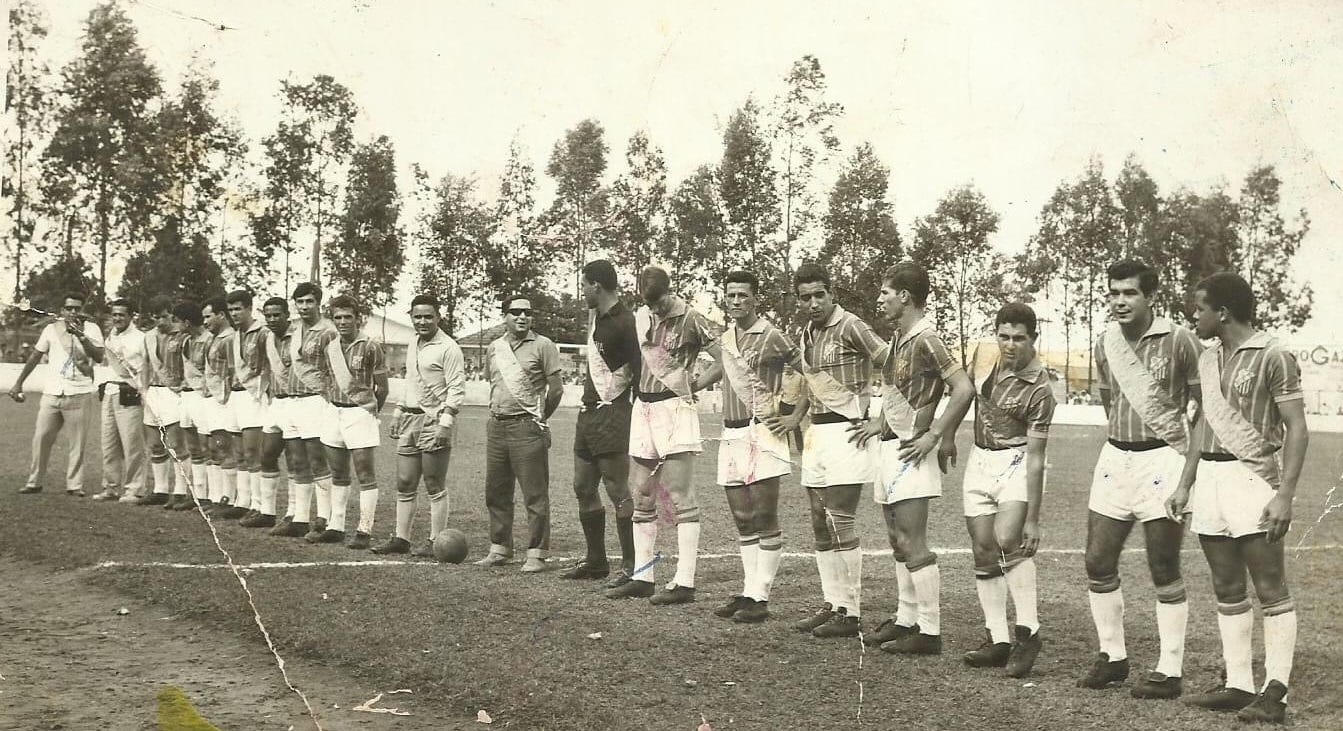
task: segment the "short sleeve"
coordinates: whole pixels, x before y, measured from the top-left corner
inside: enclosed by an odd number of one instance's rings
[[[1056,402],[1048,386],[1037,389],[1032,395],[1032,399],[1027,410],[1027,437],[1047,438],[1049,433]]]
[[[1096,366],[1097,374],[1097,385],[1100,390],[1111,390],[1109,377],[1108,362],[1103,343],[1104,337],[1098,339],[1093,347],[1093,360]]]
[[[923,340],[925,345],[924,351],[929,365],[928,370],[934,371],[945,381],[962,369],[961,364],[952,355],[942,338],[932,334]]]
[[[1202,345],[1191,331],[1181,328],[1178,332],[1175,357],[1183,382],[1189,385],[1198,385],[1202,382],[1198,364],[1203,349]]]
[[[1300,371],[1296,358],[1287,350],[1274,347],[1265,352],[1265,384],[1275,403],[1303,399]]]
[[[100,329],[92,322],[85,322],[83,325],[84,333],[94,347],[104,347],[104,338]]]
[[[554,342],[548,339],[542,339],[540,351],[542,371],[544,375],[548,377],[558,373],[562,370],[558,349]]]
[[[870,325],[854,316],[845,332],[845,337],[849,346],[867,354],[872,363],[879,365],[885,364],[889,353],[889,344],[877,335]]]
[[[700,348],[710,345],[718,340],[718,335],[714,327],[703,314],[691,309],[689,317],[689,329],[694,340]]]
[[[369,340],[369,356],[371,361],[370,370],[374,376],[385,376],[388,372],[386,363],[385,350],[384,346],[381,342]]]
[[[51,335],[52,325],[47,325],[41,332],[37,341],[34,347],[34,351],[45,354],[50,352],[51,345]]]

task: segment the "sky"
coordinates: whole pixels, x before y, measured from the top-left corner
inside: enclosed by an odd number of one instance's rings
[[[1316,290],[1316,316],[1295,339],[1343,343],[1343,291],[1330,285],[1343,264],[1343,138],[1336,130],[1343,113],[1337,70],[1343,67],[1343,5],[1331,2],[978,3],[624,2],[478,2],[287,0],[122,0],[149,55],[171,88],[193,55],[209,60],[221,85],[220,105],[256,141],[273,130],[280,106],[277,94],[281,78],[301,82],[325,72],[351,88],[361,107],[359,136],[386,134],[393,140],[403,172],[416,162],[434,175],[476,173],[490,194],[515,134],[529,151],[539,173],[554,141],[579,120],[595,117],[606,129],[613,175],[622,168],[625,139],[642,128],[665,152],[671,184],[721,155],[722,125],[750,94],[763,102],[776,95],[791,64],[806,53],[819,57],[832,99],[846,108],[836,128],[846,153],[865,140],[892,169],[891,196],[903,235],[955,185],[974,183],[1003,218],[994,244],[1017,252],[1035,229],[1038,211],[1061,180],[1078,176],[1092,156],[1101,159],[1111,180],[1129,154],[1135,154],[1165,192],[1225,185],[1234,194],[1252,166],[1272,163],[1283,179],[1284,210],[1308,209],[1312,221],[1296,269]],[[48,1],[52,31],[47,50],[58,66],[74,56],[91,0]]]

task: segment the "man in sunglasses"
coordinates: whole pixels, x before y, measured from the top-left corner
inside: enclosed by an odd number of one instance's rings
[[[549,542],[548,451],[551,440],[546,421],[558,406],[563,395],[558,347],[548,338],[532,331],[532,308],[529,298],[511,296],[504,298],[505,334],[491,343],[486,371],[491,384],[487,438],[485,499],[490,518],[490,551],[477,565],[491,568],[510,562],[513,550],[514,484],[521,488],[526,507],[529,537],[526,560],[520,570],[529,573],[544,571]]]

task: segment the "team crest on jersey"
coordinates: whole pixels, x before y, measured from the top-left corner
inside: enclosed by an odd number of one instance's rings
[[[895,375],[898,380],[902,381],[907,380],[911,377],[911,359],[907,357],[901,357],[897,359]]]
[[[1153,355],[1148,363],[1148,370],[1157,381],[1163,381],[1168,378],[1170,370],[1171,364],[1170,358],[1164,354],[1159,353]]]
[[[829,341],[824,344],[820,350],[822,362],[834,363],[838,358],[838,351],[839,353],[838,343],[834,341]]]
[[[1237,371],[1232,381],[1232,387],[1236,392],[1242,396],[1247,396],[1251,389],[1254,376],[1252,369],[1248,367],[1244,367]]]
[[[1003,410],[1009,412],[1018,412],[1022,407],[1022,402],[1019,396],[1013,395],[1004,399],[999,403],[999,407]]]

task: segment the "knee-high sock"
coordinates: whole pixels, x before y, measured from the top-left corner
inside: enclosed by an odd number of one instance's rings
[[[742,595],[746,596],[753,590],[760,552],[760,543],[758,535],[752,534],[750,535],[739,535],[739,549],[743,570],[743,588]]]
[[[208,470],[208,465],[203,461],[193,459],[191,467],[193,486],[193,490],[198,500],[207,500],[212,499],[210,496]]]
[[[345,530],[349,485],[338,484],[332,483],[329,492],[329,515],[327,529],[343,532]],[[319,484],[319,496],[321,489]]]
[[[975,583],[979,599],[985,618],[985,625],[989,632],[991,641],[995,643],[1006,643],[1011,640],[1007,620],[1007,604],[1008,590],[1005,578],[1000,574],[989,575],[977,574]]]
[[[1292,668],[1297,637],[1297,615],[1292,598],[1288,597],[1278,602],[1263,607],[1263,626],[1265,650],[1265,687],[1269,681],[1276,680],[1289,688],[1289,681]]]
[[[210,500],[215,503],[219,503],[225,499],[226,495],[222,468],[216,464],[209,464],[207,467],[207,483]]]
[[[446,528],[450,510],[450,505],[448,492],[446,488],[439,492],[429,494],[431,540]]]
[[[259,510],[263,515],[274,516],[277,514],[277,484],[278,476],[272,475],[260,474],[258,477],[258,485],[261,497]]]
[[[329,521],[331,514],[333,484],[330,476],[314,479],[317,513],[317,518]],[[348,484],[345,489],[348,491]]]
[[[861,613],[861,579],[862,553],[860,548],[855,547],[851,549],[836,551],[840,560],[837,578],[840,582],[841,592],[841,603],[849,617],[859,617]]]
[[[915,584],[905,560],[895,559],[898,596],[895,623],[900,626],[909,627],[914,626],[918,620],[918,605]]]
[[[173,484],[172,479],[172,463],[170,459],[159,462],[152,462],[151,467],[154,482],[153,493],[166,495],[171,493]]]
[[[631,577],[635,580],[651,582],[655,581],[655,567],[652,562],[658,529],[657,523],[653,521],[637,522],[633,524],[633,539],[635,555],[635,574]]]
[[[237,491],[237,473],[236,469],[228,468],[222,468],[225,496],[231,505],[239,506]]]
[[[357,528],[357,532],[368,534],[372,533],[379,494],[377,486],[361,488],[359,494],[360,513]]]
[[[1233,603],[1218,602],[1218,623],[1226,669],[1226,687],[1239,689],[1251,693],[1255,692],[1252,669],[1252,634],[1254,618],[1250,601],[1246,599]]]
[[[816,549],[816,562],[820,578],[823,597],[823,601],[837,611],[840,605],[840,586],[837,582],[838,569],[842,564],[834,549]]]
[[[702,525],[697,521],[677,523],[678,558],[676,571],[673,580],[677,585],[694,589],[697,564],[699,539]]]
[[[168,463],[171,467],[174,474],[174,480],[173,495],[189,496],[191,492],[188,478],[183,476],[182,471],[189,475],[191,464],[188,457],[188,459],[179,464],[170,459]]]
[[[940,635],[940,570],[934,555],[932,561],[909,571],[914,585],[917,602],[917,622],[920,633],[928,635]]]
[[[768,601],[772,587],[782,556],[782,539],[778,534],[770,536],[763,536],[760,540],[753,586],[748,587],[746,596],[761,601]]]
[[[1180,579],[1167,585],[1155,587],[1158,600],[1155,606],[1160,646],[1160,654],[1156,671],[1170,677],[1182,677],[1182,671],[1188,612],[1188,605],[1183,581]]]
[[[242,508],[250,510],[253,508],[252,500],[253,492],[253,479],[256,473],[246,470],[241,469],[236,471],[237,498],[234,504]]]
[[[294,515],[297,501],[297,483],[290,477],[285,479],[286,485],[286,503],[285,516],[292,519]]]
[[[293,497],[289,506],[289,511],[293,517],[293,523],[309,524],[311,517],[312,501],[314,486],[311,482],[299,483],[290,481],[293,491]]]
[[[396,506],[396,519],[395,536],[410,541],[410,532],[416,506],[417,492],[408,493],[398,492]],[[434,536],[431,530],[431,538]]]
[[[1127,658],[1124,628],[1124,601],[1118,575],[1090,580],[1090,588],[1088,596],[1092,614],[1097,633],[1100,652],[1106,653],[1112,662]]]
[[[1037,569],[1033,558],[1026,558],[1007,570],[1005,574],[1005,580],[1013,601],[1017,625],[1027,627],[1033,634],[1039,630],[1037,587]]]

